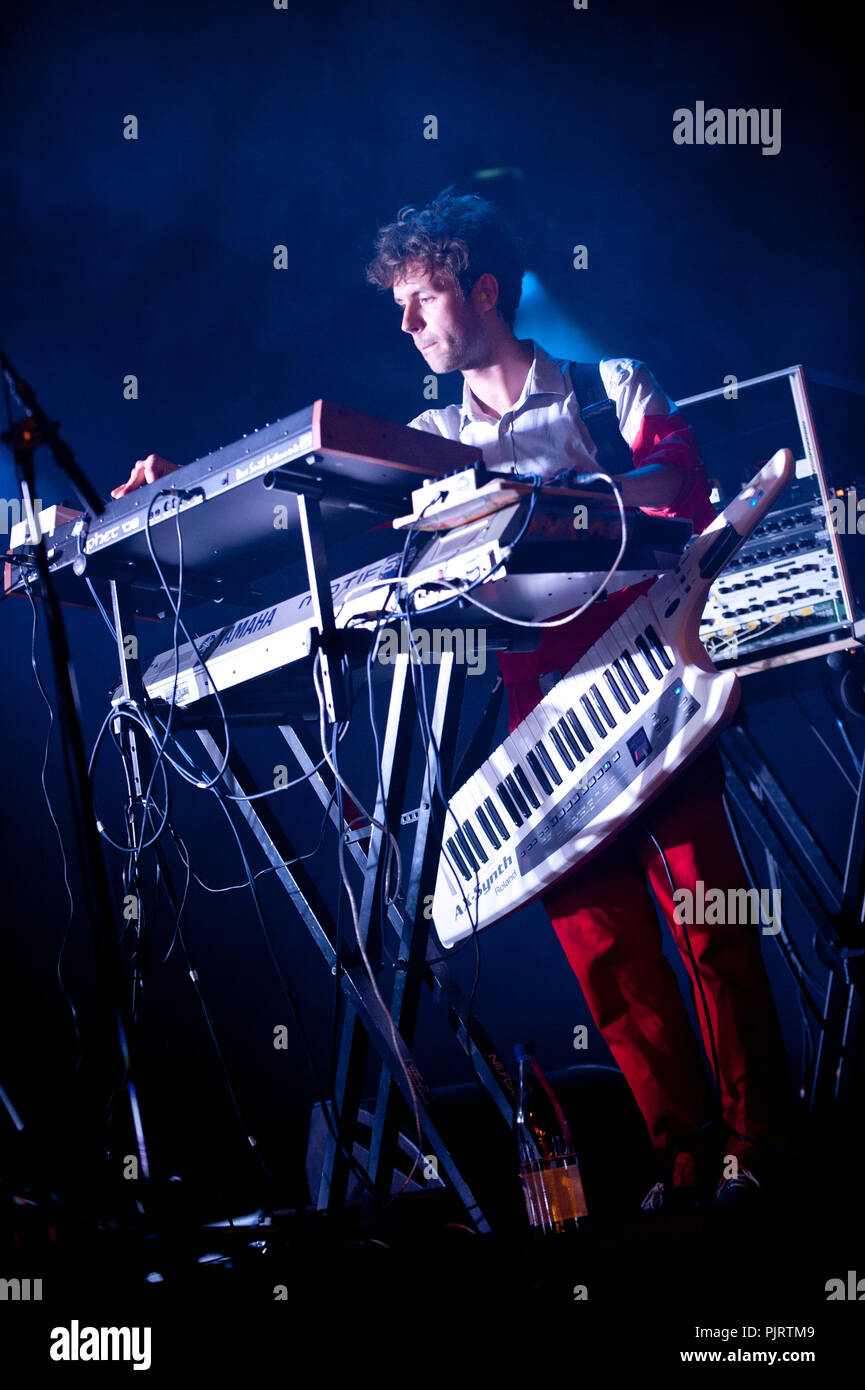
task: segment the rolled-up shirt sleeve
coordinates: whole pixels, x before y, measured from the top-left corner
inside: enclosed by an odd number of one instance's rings
[[[685,420],[644,363],[631,359],[612,359],[600,363],[601,374],[608,396],[615,402],[620,433],[631,449],[635,469],[657,464],[673,467],[681,474],[681,485],[674,500],[666,508],[640,508],[653,514],[690,517],[699,531],[714,519],[715,513],[710,501],[707,476],[695,437]]]

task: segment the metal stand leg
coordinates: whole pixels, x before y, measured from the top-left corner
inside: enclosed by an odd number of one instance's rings
[[[363,966],[345,961],[338,977],[341,989],[411,1110],[417,1109],[423,1132],[437,1158],[440,1175],[451,1184],[479,1232],[489,1230],[489,1223],[457,1167],[439,1130],[438,1106],[404,1040],[391,1029],[389,1018]],[[296,858],[294,848],[265,801],[238,801],[239,808],[322,953],[329,969],[336,972],[335,924],[308,872],[301,863],[287,863]],[[249,772],[239,755],[233,751],[222,780],[233,794],[248,798],[256,789]],[[221,764],[222,754],[211,735],[200,729],[197,734],[215,767]]]
[[[428,748],[414,843],[412,863],[403,910],[403,925],[392,989],[390,1011],[396,1025],[408,1042],[413,1040],[417,1019],[423,967],[429,941],[429,919],[424,910],[427,897],[431,900],[440,852],[441,835],[437,835],[432,813],[436,797],[436,759],[445,787],[449,785],[454,758],[460,711],[464,697],[466,668],[455,664],[452,652],[442,657],[431,724],[432,746]],[[389,1076],[381,1070],[369,1157],[369,1176],[381,1192],[388,1192],[399,1130],[399,1120]]]
[[[739,723],[725,733],[722,741],[729,799],[748,829],[750,839],[765,848],[817,930],[818,953],[827,965],[828,977],[823,999],[820,1036],[809,1095],[809,1114],[819,1114],[849,1091],[851,1072],[857,1064],[856,1048],[862,1013],[862,965],[865,954],[862,938],[862,847],[865,842],[865,802],[862,771],[843,886],[808,828],[772,774],[746,729]]]
[[[407,657],[399,656],[395,668],[384,740],[380,785],[377,792],[374,814],[375,824],[370,827],[369,844],[364,871],[364,882],[357,933],[363,943],[368,944],[371,925],[375,931],[376,960],[380,963],[380,947],[383,925],[378,917],[386,835],[383,827],[399,823],[408,772],[408,756],[397,757],[397,752],[411,747],[414,710],[408,686],[409,670]],[[348,1006],[344,1015],[334,1090],[334,1102],[340,1126],[351,1125],[352,1134],[360,1101],[367,1047],[366,1035],[358,1027],[356,1013]],[[340,1132],[340,1150],[332,1134],[327,1135],[318,1202],[319,1208],[335,1209],[345,1204],[348,1178],[348,1166],[345,1155],[351,1149],[351,1135]],[[346,949],[346,959],[358,961],[361,955],[351,941]],[[410,1044],[412,1037],[402,1034]]]
[[[439,959],[440,950],[434,937],[428,936],[423,977],[437,1004],[446,1009],[449,1024],[479,1079],[508,1125],[512,1119],[514,1084],[510,1073],[478,1019],[472,1014],[470,1029],[467,1024],[468,1002],[458,985],[451,980],[449,966]],[[315,766],[315,761],[293,726],[281,725],[279,730],[295,757],[308,785],[316,794],[323,807],[330,805],[330,818],[339,831],[345,828],[339,824],[338,812],[332,802],[330,787]],[[387,921],[400,941],[406,929],[404,900],[389,903]],[[350,841],[347,849],[361,871],[366,863],[362,849],[356,841]]]
[[[425,771],[419,806],[409,814],[416,826],[412,865],[400,911],[391,905],[389,917],[399,936],[398,955],[389,1010],[403,1038],[410,1044],[413,1039],[422,982],[432,989],[436,1001],[447,1008],[451,1025],[508,1127],[512,1121],[513,1087],[511,1077],[477,1020],[468,1030],[468,1010],[450,982],[448,969],[442,962],[430,967],[425,962],[438,954],[437,943],[431,939],[426,904],[431,901],[441,844],[432,816],[436,794],[436,759],[441,777],[446,784],[453,764],[466,672],[449,654],[443,654],[431,723],[432,745],[425,750]],[[399,657],[396,668],[382,753],[382,780],[390,825],[394,824],[394,807],[401,805],[409,754],[404,753],[398,786],[394,774],[394,759],[400,746],[407,748],[414,725],[414,699],[407,695],[408,657]],[[390,1191],[399,1131],[399,1117],[388,1072],[382,1068],[367,1170],[381,1196]],[[335,1097],[341,1115],[353,1114],[361,1099],[352,1080],[362,1076],[366,1042],[357,1032],[353,1015],[345,1016]],[[326,1154],[318,1205],[332,1205],[335,1190],[342,1201],[348,1172],[331,1137]],[[312,772],[313,763],[294,731],[287,726],[281,729],[304,770],[309,773],[323,806],[330,802],[330,792],[322,779]],[[377,893],[377,869],[383,832],[374,826],[365,868],[365,907],[371,906],[370,887]],[[375,818],[382,821],[381,790]],[[361,922],[370,920],[362,910]]]

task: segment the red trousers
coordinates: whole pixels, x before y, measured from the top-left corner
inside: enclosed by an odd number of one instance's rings
[[[719,1178],[722,1155],[736,1155],[740,1163],[759,1174],[769,1145],[789,1142],[790,1097],[786,1055],[778,1018],[761,953],[759,925],[686,925],[705,994],[718,1059],[721,1112],[728,1129],[710,1139],[698,1133],[713,1117],[715,1108],[704,1065],[675,974],[663,953],[661,930],[649,886],[656,896],[693,982],[706,1053],[711,1062],[712,1046],[682,924],[676,921],[671,887],[661,856],[647,834],[650,829],[665,853],[675,888],[694,891],[698,879],[709,889],[749,887],[722,805],[724,774],[719,750],[714,745],[687,769],[601,854],[557,885],[543,900],[563,949],[579,981],[594,1020],[633,1092],[654,1144],[677,1186]]]

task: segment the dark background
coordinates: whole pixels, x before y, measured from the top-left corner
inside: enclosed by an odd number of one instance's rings
[[[450,183],[501,197],[529,242],[534,293],[516,327],[562,355],[641,357],[675,398],[797,363],[863,380],[860,149],[852,39],[842,21],[780,4],[649,7],[626,0],[527,3],[347,4],[93,4],[80,8],[36,2],[5,18],[2,256],[5,291],[0,342],[104,494],[151,450],[180,464],[322,397],[399,421],[424,410],[424,365],[398,327],[394,307],[363,282],[376,227]],[[0,1080],[20,1112],[55,1191],[105,1190],[100,1158],[114,1071],[110,1036],[100,1024],[61,763],[54,739],[45,776],[68,855],[75,908],[59,986],[56,964],[68,917],[60,850],[38,782],[48,720],[30,669],[30,610],[17,598],[0,611],[0,718],[3,734]],[[317,1091],[246,891],[211,895],[192,887],[182,921],[246,1121],[237,1122],[176,942],[169,913],[160,914],[145,999],[143,1104],[157,1175],[180,1174],[215,1212],[277,1200],[245,1143],[252,1132],[286,1204],[304,1202],[303,1163],[309,1110]],[[503,1055],[529,1034],[548,1068],[610,1060],[541,908],[521,912],[483,938],[476,1008]],[[752,727],[835,864],[842,862],[853,797],[789,695],[753,702]],[[332,982],[281,891],[259,879],[268,926],[300,1009],[320,1078],[327,1077]],[[695,104],[782,108],[782,151],[772,158],[756,147],[680,147],[672,141],[672,111]],[[178,785],[172,815],[203,880],[216,887],[244,879],[235,841],[215,801]],[[96,612],[66,609],[89,748],[104,716],[115,675],[110,639]],[[440,1018],[425,1009],[416,1054],[433,1085],[469,1080],[468,1068]],[[797,1081],[803,1034],[791,980],[768,937],[764,945]],[[825,667],[815,661],[802,701],[840,759],[847,758],[819,688]],[[97,777],[100,811],[119,835],[119,776],[107,751]],[[299,849],[314,847],[319,823],[300,794],[282,812]],[[45,450],[37,458],[39,496],[48,502],[70,497]],[[258,735],[248,745],[261,773],[283,759]],[[489,681],[469,679],[468,728],[484,704]],[[362,788],[370,783],[362,739],[345,764]],[[331,842],[313,863],[328,893],[336,880]],[[790,926],[810,960],[810,930],[791,907]],[[589,1054],[573,1052],[574,1027],[589,1023]],[[438,403],[459,398],[460,378],[444,379]],[[470,989],[475,963],[467,952],[454,968]],[[165,629],[146,634],[148,651],[171,645]],[[574,245],[588,246],[588,270],[572,269]],[[290,269],[273,269],[275,245],[289,247]],[[288,1050],[273,1049],[273,1027],[288,1025]],[[139,139],[123,139],[123,118],[138,116]],[[48,653],[40,636],[37,664],[50,686]],[[138,376],[139,399],[123,399],[126,375]],[[424,140],[424,117],[438,116],[438,139]],[[69,1000],[79,1012],[83,1052],[79,1055]],[[10,469],[1,462],[4,496],[14,496]],[[108,851],[115,886],[120,859]]]

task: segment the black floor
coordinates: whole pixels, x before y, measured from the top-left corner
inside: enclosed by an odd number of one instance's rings
[[[822,1375],[857,1367],[865,1344],[865,1222],[861,1194],[847,1189],[856,1165],[851,1161],[780,1188],[757,1205],[609,1216],[574,1238],[533,1239],[522,1231],[479,1235],[465,1227],[465,1213],[448,1193],[432,1192],[398,1199],[381,1219],[368,1221],[353,1207],[336,1219],[311,1212],[273,1214],[254,1226],[203,1226],[154,1196],[153,1211],[109,1217],[49,1203],[22,1205],[5,1189],[1,1277],[8,1281],[0,1305],[0,1342],[7,1371],[14,1356],[26,1377],[116,1380],[133,1372],[131,1364],[53,1361],[48,1354],[55,1328],[150,1327],[150,1379],[160,1383],[188,1373],[213,1383],[249,1383],[260,1373],[281,1370],[293,1380],[311,1372],[374,1375],[377,1383],[447,1377],[450,1384],[486,1371],[496,1376],[536,1371],[541,1379],[591,1366],[612,1378],[625,1369],[665,1373],[691,1351],[778,1367],[807,1364]],[[829,1300],[826,1283],[841,1279],[846,1298]]]

